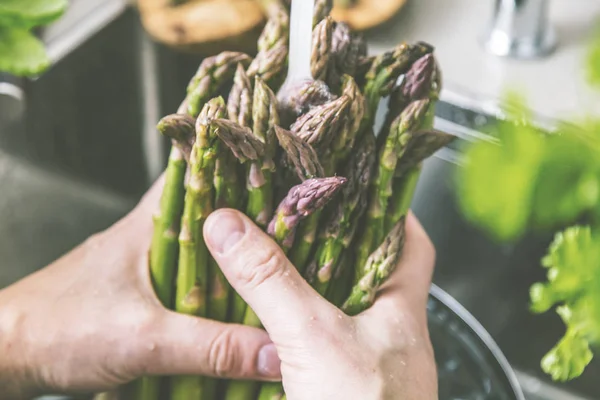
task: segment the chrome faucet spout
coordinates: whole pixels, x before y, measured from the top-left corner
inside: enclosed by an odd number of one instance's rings
[[[496,0],[491,21],[484,37],[484,46],[489,53],[499,56],[521,59],[539,58],[549,54],[556,48],[556,38],[549,21],[549,0]]]

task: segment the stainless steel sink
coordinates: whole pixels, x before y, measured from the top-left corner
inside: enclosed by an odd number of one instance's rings
[[[187,81],[200,61],[193,56],[179,54],[152,43],[144,36],[135,12],[127,8],[125,0],[78,0],[76,9],[60,26],[44,33],[56,65],[37,80],[10,80],[24,100],[12,100],[11,113],[0,112],[0,244],[0,288],[47,264],[91,234],[110,225],[130,209],[164,165],[166,148],[153,128],[159,117],[173,111],[179,103]],[[533,316],[528,310],[528,287],[545,275],[538,262],[551,238],[530,237],[513,246],[498,246],[466,223],[457,210],[453,188],[453,176],[460,163],[460,146],[442,150],[426,164],[412,206],[436,244],[439,257],[434,282],[461,302],[488,330],[517,371],[529,399],[595,399],[600,392],[600,363],[594,362],[581,379],[566,385],[552,385],[540,370],[539,360],[561,335],[564,328],[556,315]],[[437,127],[457,133],[464,140],[486,140],[478,130],[496,114],[486,101],[472,97],[465,99],[446,96],[438,109]],[[5,99],[0,89],[0,108]]]

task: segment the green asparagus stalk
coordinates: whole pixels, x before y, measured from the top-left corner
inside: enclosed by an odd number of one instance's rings
[[[350,102],[348,96],[342,96],[336,100],[314,108],[297,120],[291,127],[291,131],[310,144],[318,153],[326,175],[333,175],[335,168],[335,158],[330,154],[331,144],[344,126],[343,125],[344,118],[347,114],[348,106]],[[289,258],[300,271],[304,271],[310,256],[315,241],[315,237],[319,226],[321,211],[317,211],[302,224],[299,240],[294,246]]]
[[[311,68],[311,72],[314,79],[325,81],[328,75],[328,71],[331,62],[332,48],[332,42],[334,22],[330,16],[328,16],[318,23],[314,29],[312,37]]]
[[[393,227],[402,217],[407,215],[408,210],[409,210],[422,168],[422,164],[417,164],[407,171],[400,177],[395,178],[392,185],[392,190],[393,194],[389,203],[385,218],[385,231],[389,232]]]
[[[213,210],[214,187],[213,183],[215,164],[218,152],[218,142],[214,130],[210,124],[210,119],[224,112],[224,102],[222,98],[216,98],[205,104],[196,124],[196,139],[190,157],[190,168],[179,240],[180,251],[179,256],[175,310],[180,313],[197,316],[207,316],[207,298],[209,254],[203,239],[202,228],[207,217]],[[191,398],[200,398],[203,394],[203,379],[196,376],[177,376],[172,379],[171,392],[171,400],[178,400]]]
[[[354,276],[354,269],[350,267],[354,264],[349,260],[353,253],[347,249],[340,254],[340,259],[327,293],[326,296],[327,300],[336,306],[340,308],[348,297],[353,284]],[[345,266],[347,267],[340,268],[340,267]]]
[[[289,37],[290,22],[289,19],[289,12],[280,4],[276,4],[268,10],[269,18],[258,40],[258,52],[265,52],[273,48],[278,42],[282,41],[287,42]]]
[[[286,71],[288,56],[288,45],[286,41],[280,39],[273,47],[266,51],[259,52],[250,65],[247,70],[247,74],[250,79],[254,79],[257,76],[261,77],[269,86],[275,88],[279,86],[283,81]]]
[[[408,142],[421,125],[424,117],[430,105],[430,100],[419,100],[410,104],[393,123],[384,145],[379,152],[377,172],[369,194],[369,207],[363,233],[358,245],[356,253],[356,267],[358,271],[355,279],[360,279],[363,275],[362,267],[377,244],[382,242],[385,232],[385,214],[392,191],[392,184],[398,160],[405,153]]]
[[[347,157],[354,147],[355,141],[358,135],[363,117],[364,117],[366,108],[366,102],[358,86],[352,77],[345,74],[342,78],[342,94],[348,97],[350,101],[344,128],[341,130],[339,135],[334,139],[332,151],[335,157],[335,166],[343,165]]]
[[[230,121],[224,120],[214,120],[213,125],[217,127],[216,132],[219,137],[231,150],[237,159],[243,163],[251,162],[253,164],[259,160],[264,159],[266,150],[266,144],[256,137],[250,129]],[[225,399],[237,400],[252,399],[256,391],[256,384],[250,381],[231,381],[227,387],[225,393]],[[229,320],[233,322],[257,326],[244,319],[248,309],[244,301],[236,296],[233,301],[232,314]]]
[[[274,217],[270,223],[268,228],[268,232],[278,243],[284,251],[288,252],[294,242],[294,238],[296,230],[301,220],[321,209],[328,203],[343,186],[348,179],[341,177],[328,177],[326,178],[315,178],[307,180],[296,186],[291,189],[286,197],[279,205]]]
[[[283,385],[279,382],[270,382],[262,385],[261,390],[258,397],[258,400],[281,400],[285,398],[285,394],[284,392]]]
[[[188,84],[187,91],[187,113],[192,116],[196,117],[206,102],[213,97],[217,95],[219,91],[233,76],[235,72],[236,66],[240,63],[246,66],[250,63],[250,57],[243,53],[226,51],[218,55],[204,59],[196,73]]]
[[[246,73],[243,65],[239,64],[234,79],[234,84],[230,92],[228,103],[228,114],[230,120],[236,122],[243,127],[252,127],[252,114],[253,92],[252,84]],[[230,295],[230,302],[229,321],[236,323],[242,323],[247,306],[245,302],[237,292],[231,290]],[[240,192],[240,202],[242,196]],[[231,163],[235,164],[232,159]]]
[[[384,134],[379,136],[383,141],[392,123],[408,105],[412,101],[429,98],[433,101],[437,100],[442,85],[437,80],[437,76],[434,55],[430,53],[418,59],[410,68],[406,74],[401,84],[391,91],[388,109],[384,123],[380,131]],[[429,114],[431,120],[424,124],[422,128],[433,128],[434,107],[431,107]]]
[[[383,242],[374,253],[370,255],[357,282],[354,286],[350,295],[342,307],[343,311],[349,315],[356,315],[370,307],[373,303],[378,289],[387,279],[396,267],[401,256],[405,240],[405,219],[403,216],[400,221],[395,225]]]
[[[242,64],[238,64],[234,78],[234,82],[228,98],[227,106],[228,116],[231,121],[235,122],[244,127],[252,127],[252,113],[253,91],[252,84]]]
[[[321,236],[317,247],[315,261],[307,271],[307,279],[318,292],[325,296],[333,273],[337,268],[341,252],[349,247],[354,237],[359,221],[366,210],[368,189],[375,160],[375,136],[371,133],[363,138],[355,153],[349,160],[345,169],[345,175],[348,179],[348,183],[342,191],[341,200],[336,205],[329,219]]]
[[[282,125],[289,126],[300,116],[308,112],[313,107],[319,106],[332,101],[336,98],[331,92],[325,82],[312,80],[308,80],[299,83],[298,85],[290,90],[282,91],[278,92],[279,109]]]
[[[328,151],[332,143],[342,128],[350,101],[348,96],[343,95],[337,99],[321,105],[312,108],[305,114],[300,116],[292,125],[290,130],[312,146],[320,155]],[[327,169],[325,173],[330,173]]]
[[[172,146],[167,167],[165,173],[165,182],[160,202],[160,212],[154,216],[154,228],[150,251],[150,272],[153,286],[158,298],[165,307],[171,308],[173,301],[174,275],[177,268],[179,225],[183,211],[185,190],[184,181],[192,146],[195,141],[195,119],[185,115],[188,103],[184,100],[180,106],[177,113],[165,117],[158,123],[157,128],[162,135],[171,138]],[[122,391],[125,397],[132,400],[158,400],[161,388],[161,377],[143,377],[123,387]]]
[[[275,129],[276,135],[280,145],[286,154],[287,158],[294,167],[297,175],[302,182],[312,178],[321,178],[325,176],[324,170],[319,161],[317,153],[309,144],[299,137],[291,132],[280,127],[276,126]]]
[[[433,48],[428,44],[420,42],[414,45],[403,43],[392,50],[384,53],[375,58],[369,70],[365,75],[366,81],[364,89],[364,93],[368,106],[365,121],[366,126],[371,127],[373,123],[373,120],[381,98],[390,94],[400,76],[406,73],[415,61],[424,55],[432,52]]]
[[[248,195],[248,204],[246,210],[246,214],[261,227],[265,228],[273,213],[273,198],[272,175],[274,168],[274,160],[276,149],[275,127],[279,122],[275,95],[262,79],[256,76],[253,103],[253,132],[257,139],[266,145],[264,158],[250,164],[247,181]]]
[[[356,72],[359,63],[359,59],[366,53],[366,44],[362,35],[352,33],[348,24],[341,22],[337,22],[332,35],[331,58],[332,60],[328,69],[327,84],[337,92],[340,86],[342,75],[354,76]]]
[[[273,196],[272,175],[275,169],[274,160],[277,142],[275,128],[279,122],[275,95],[262,79],[258,75],[255,79],[255,87],[253,103],[253,135],[265,145],[265,153],[262,159],[250,163],[247,180],[248,198],[246,213],[257,225],[265,228],[273,213]],[[243,323],[248,326],[261,327],[259,318],[250,307],[246,307]],[[244,382],[239,384],[248,386],[248,392],[253,392],[254,383]]]
[[[213,183],[215,196],[214,201],[215,209],[222,208],[232,208],[239,209],[241,205],[241,193],[235,159],[231,152],[220,143],[217,143],[217,158],[215,164]],[[230,292],[233,292],[228,282],[215,260],[209,256],[208,273],[208,303],[207,314],[208,318],[218,321],[227,321]],[[204,383],[204,398],[210,399],[217,398],[218,380],[207,378]],[[215,119],[225,118],[227,113],[225,104],[221,99],[213,101],[219,106],[211,113],[210,118]]]
[[[258,160],[264,159],[265,155],[266,147],[262,141],[255,137],[250,129],[242,126],[234,122],[222,119],[217,119],[211,122],[217,135],[232,152],[236,159],[242,163],[252,162],[253,163]],[[245,304],[242,299],[236,296],[233,301],[230,321],[238,323],[242,323],[246,309]]]
[[[184,184],[184,179],[187,166],[185,158],[189,159],[189,154],[185,149],[188,144],[192,145],[195,139],[189,140],[195,136],[194,120],[188,116],[175,114],[163,118],[158,124],[158,129],[162,135],[172,138],[173,144],[166,171],[164,187],[160,202],[160,210],[154,217],[154,230],[150,253],[150,269],[155,291],[162,304],[166,307],[171,307],[174,278],[174,274],[177,268],[177,259],[179,226],[183,209],[185,189]]]
[[[314,10],[313,15],[313,27],[317,26],[322,20],[329,16],[333,8],[333,0],[315,0]]]

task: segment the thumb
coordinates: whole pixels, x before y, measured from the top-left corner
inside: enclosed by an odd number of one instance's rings
[[[231,378],[235,379],[280,380],[280,362],[275,349],[266,332],[260,329],[192,317],[165,310],[152,323],[152,327],[145,339],[140,341],[139,354],[146,355],[139,358],[139,371],[141,375],[201,375]]]
[[[279,342],[292,335],[300,334],[317,316],[321,318],[334,313],[334,308],[328,303],[305,281],[286,257],[280,247],[267,235],[241,213],[231,210],[220,210],[211,214],[206,223],[204,230],[206,242],[214,258],[233,287],[249,305],[259,318],[275,343]]]

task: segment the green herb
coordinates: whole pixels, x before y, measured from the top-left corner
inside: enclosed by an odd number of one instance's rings
[[[500,122],[492,132],[499,143],[484,141],[469,144],[466,149],[466,166],[458,170],[458,201],[466,217],[499,241],[517,240],[530,228],[548,230],[575,224],[584,219],[590,226],[574,226],[557,235],[542,263],[548,270],[548,282],[534,284],[531,289],[532,310],[539,314],[555,307],[567,327],[565,335],[542,360],[542,369],[555,380],[566,381],[580,376],[593,357],[591,347],[600,345],[600,237],[593,236],[591,232],[600,230],[600,152],[600,121],[591,120],[577,126],[563,124],[553,134],[543,133],[531,125],[523,102],[510,97],[511,111],[508,121]]]
[[[547,254],[542,261],[542,265],[548,269],[548,282],[533,285],[530,292],[533,312],[542,313],[557,305],[556,310],[563,320],[567,328],[565,335],[551,351],[542,359],[542,367],[545,372],[551,375],[554,380],[565,381],[578,377],[582,373],[593,357],[590,345],[600,345],[600,238],[592,235],[591,228],[576,226],[557,234]]]
[[[53,22],[63,14],[67,6],[67,0],[3,0],[0,4],[0,70],[19,76],[32,76],[43,72],[50,64],[42,42],[29,30],[33,28]]]

